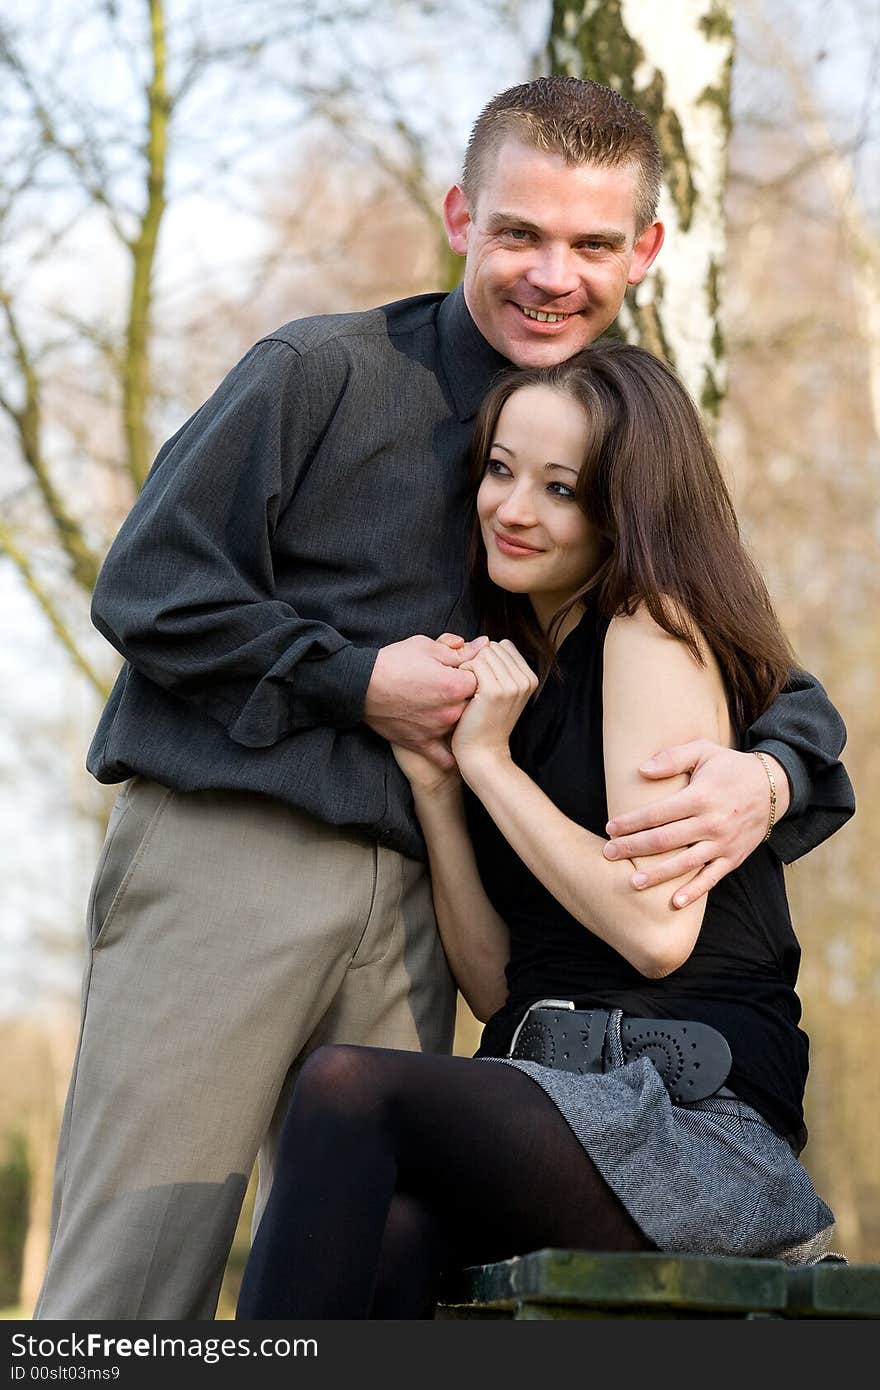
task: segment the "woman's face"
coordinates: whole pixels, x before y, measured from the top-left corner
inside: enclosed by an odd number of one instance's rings
[[[582,406],[568,394],[546,386],[530,385],[514,391],[501,410],[476,502],[491,580],[504,590],[528,594],[540,623],[545,630],[555,611],[597,570],[600,554],[600,536],[576,502],[575,487],[587,445],[587,420]]]

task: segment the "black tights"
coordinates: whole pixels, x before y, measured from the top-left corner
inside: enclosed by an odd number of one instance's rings
[[[319,1048],[302,1067],[285,1123],[275,1181],[243,1276],[237,1319],[309,1318],[431,1318],[441,1275],[446,1268],[494,1261],[543,1247],[633,1250],[653,1248],[589,1159],[550,1099],[531,1079],[514,1068],[466,1058],[336,1045]]]

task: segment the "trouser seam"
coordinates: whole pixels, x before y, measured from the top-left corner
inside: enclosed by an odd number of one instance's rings
[[[383,851],[376,845],[374,855],[374,884],[370,912],[367,923],[340,984],[341,988],[345,978],[349,973],[379,965],[386,959],[391,949],[400,924],[401,906],[403,894],[403,874],[402,857],[395,851]],[[373,913],[379,911],[381,906],[379,885],[380,867],[380,856],[385,859],[386,868],[392,861],[397,873],[397,892],[393,910],[386,909],[387,914],[386,921],[390,916],[390,925],[385,946],[380,954],[363,961],[357,961],[357,955],[367,934]]]
[[[117,916],[135,871],[140,865],[153,838],[160,818],[172,794],[172,789],[167,788],[149,821],[143,836],[121,881],[110,905],[105,918],[98,931],[91,949],[96,952],[102,949],[112,923]]]

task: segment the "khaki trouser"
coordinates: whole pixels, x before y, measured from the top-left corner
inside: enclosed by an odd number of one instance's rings
[[[136,777],[124,786],[113,810],[89,905],[90,956],[84,980],[82,1026],[59,1140],[49,1265],[34,1317],[45,1319],[211,1319],[246,1188],[260,1144],[261,1211],[271,1177],[272,1155],[297,1064],[320,1043],[337,1041],[425,1051],[451,1051],[455,992],[436,930],[426,867],[348,831],[330,827],[271,800],[244,793],[180,793]]]

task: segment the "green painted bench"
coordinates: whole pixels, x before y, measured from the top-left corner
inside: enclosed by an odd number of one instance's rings
[[[851,1265],[836,1260],[796,1269],[774,1260],[654,1253],[607,1253],[545,1249],[495,1264],[468,1268],[447,1284],[436,1314],[438,1319],[501,1318],[524,1320],[622,1318],[880,1318],[880,1265]]]

